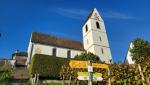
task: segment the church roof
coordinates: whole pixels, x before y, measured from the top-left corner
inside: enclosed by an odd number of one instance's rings
[[[32,33],[31,42],[36,43],[48,45],[60,47],[72,49],[78,50],[85,51],[83,47],[83,44],[80,42],[72,40],[67,39],[54,36],[41,33],[35,32]]]
[[[92,16],[94,12],[95,14],[95,12],[99,14],[99,12],[98,12],[96,8],[94,8],[89,14],[86,19],[84,23],[85,24]],[[101,16],[99,15],[100,19],[102,20]]]
[[[85,22],[86,23],[92,15],[94,11],[95,7],[90,13],[86,19]]]

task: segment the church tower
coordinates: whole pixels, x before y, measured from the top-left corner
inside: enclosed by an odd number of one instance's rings
[[[100,56],[98,57],[102,60],[101,61],[107,62],[105,63],[110,63],[110,62],[112,59],[111,53],[108,40],[107,35],[105,28],[104,22],[97,10],[95,7],[88,17],[82,29],[83,33],[83,37],[84,49],[88,52],[90,52],[98,56]]]

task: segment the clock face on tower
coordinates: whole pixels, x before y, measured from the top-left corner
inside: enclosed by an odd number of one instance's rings
[[[99,20],[99,16],[98,18],[97,13],[94,14],[94,19],[97,20]]]

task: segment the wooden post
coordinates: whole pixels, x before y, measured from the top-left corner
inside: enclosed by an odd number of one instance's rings
[[[92,81],[93,77],[92,75],[92,71],[87,71],[89,72],[89,76],[88,85],[92,85]],[[88,70],[90,66],[91,68],[92,66],[92,62],[90,61],[88,61]]]
[[[139,65],[138,63],[138,68],[140,73],[143,85],[145,85],[144,81],[145,83],[145,81],[143,73],[141,69],[140,63]]]
[[[37,74],[37,84],[39,84],[39,74]]]
[[[108,79],[108,85],[111,85],[111,81],[110,74],[110,69],[108,67],[107,71],[108,69],[108,74],[109,78]]]
[[[62,85],[64,85],[64,74],[63,76]]]
[[[69,78],[69,85],[71,85],[71,75]]]
[[[77,85],[79,85],[79,81],[77,79]]]

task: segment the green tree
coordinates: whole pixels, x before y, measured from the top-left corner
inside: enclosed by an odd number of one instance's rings
[[[137,60],[141,59],[139,58],[150,57],[150,42],[146,40],[140,38],[136,38],[133,42],[133,48],[130,49],[131,55],[132,57],[133,55],[133,60],[136,60],[137,63]]]
[[[105,62],[102,62],[98,56],[93,54],[94,53],[87,52],[89,53],[81,53],[80,55],[76,55],[74,59],[75,60],[81,60],[86,61],[91,60],[92,62],[103,63]]]

